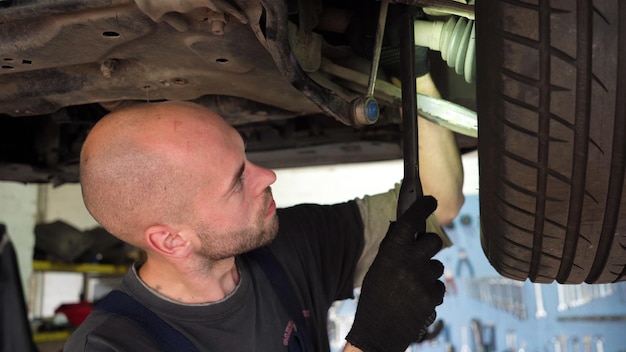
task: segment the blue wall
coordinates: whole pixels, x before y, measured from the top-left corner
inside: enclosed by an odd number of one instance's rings
[[[505,309],[499,309],[490,304],[471,295],[473,286],[466,267],[461,267],[460,276],[456,273],[460,249],[466,250],[468,260],[473,266],[476,281],[486,282],[488,278],[500,277],[487,261],[480,244],[478,196],[468,196],[459,216],[452,224],[452,228],[445,229],[455,244],[436,256],[447,268],[453,271],[457,288],[457,295],[448,293],[443,304],[438,310],[438,316],[446,323],[451,341],[457,352],[462,348],[462,340],[461,331],[465,325],[468,329],[468,340],[471,351],[476,351],[469,328],[472,319],[479,319],[483,326],[494,324],[496,351],[505,351],[507,347],[506,335],[508,330],[510,347],[515,334],[518,348],[522,348],[526,351],[555,351],[554,338],[566,336],[567,346],[562,345],[561,352],[570,351],[585,351],[583,340],[585,336],[591,337],[592,343],[591,351],[596,351],[596,339],[602,338],[604,351],[626,351],[626,321],[622,320],[626,315],[626,283],[613,284],[604,286],[602,292],[594,285],[581,285],[580,289],[586,290],[596,297],[586,304],[558,311],[558,283],[540,285],[545,310],[547,314],[545,318],[536,319],[537,308],[534,284],[529,281],[517,283],[522,295],[515,298],[524,302],[526,318],[523,319]],[[420,351],[443,351],[444,333],[438,339],[435,346],[421,346]],[[589,321],[589,319],[606,319],[610,317],[618,320],[606,321]],[[575,285],[565,285],[562,289],[573,291]],[[515,288],[502,293],[514,294]]]

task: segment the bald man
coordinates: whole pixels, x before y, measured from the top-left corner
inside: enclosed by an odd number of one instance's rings
[[[245,144],[237,131],[211,110],[187,102],[166,102],[133,106],[109,114],[95,125],[83,146],[80,169],[84,202],[91,215],[113,235],[145,251],[147,260],[133,265],[116,289],[148,311],[144,323],[111,309],[96,309],[68,340],[64,351],[150,351],[173,350],[159,339],[173,331],[192,347],[179,350],[223,351],[293,351],[299,335],[304,332],[307,347],[298,350],[329,351],[326,329],[327,310],[334,301],[352,297],[354,287],[363,285],[362,299],[384,305],[390,302],[378,302],[380,293],[397,281],[407,285],[397,291],[413,292],[410,300],[415,309],[427,309],[422,313],[413,312],[413,317],[398,317],[400,323],[435,308],[443,294],[437,278],[441,273],[432,256],[442,246],[438,236],[420,245],[418,252],[407,255],[403,251],[412,245],[386,245],[389,253],[381,259],[383,249],[378,250],[390,220],[394,220],[398,187],[387,193],[330,206],[306,205],[276,210],[270,187],[277,177],[274,172],[246,160]],[[284,272],[290,298],[302,306],[305,318],[294,317],[285,303],[263,264],[248,254],[258,252],[261,247]],[[345,351],[375,350],[370,335],[379,340],[398,340],[392,332],[379,336],[368,331],[371,320],[384,321],[382,317],[373,317],[359,304],[357,319],[362,327],[354,329]],[[414,206],[410,219],[399,219],[394,231],[402,233],[433,212],[435,205],[427,200]],[[442,199],[461,199],[443,204],[443,214],[455,215],[463,200],[459,184],[437,188],[451,194],[441,194]],[[395,269],[412,260],[418,260],[410,276],[394,277]],[[436,232],[445,238],[435,216],[429,216],[428,232]],[[169,333],[151,333],[151,323],[158,321]],[[384,258],[403,258],[403,263],[391,263]],[[393,318],[412,307],[401,306]]]

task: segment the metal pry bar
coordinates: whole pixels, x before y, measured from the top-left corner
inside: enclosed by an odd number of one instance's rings
[[[386,23],[387,14],[388,10],[388,1],[381,1],[377,29],[375,39],[373,56],[367,91],[367,96],[373,97],[374,95],[375,88],[378,72],[380,60],[380,56],[382,51],[382,45]]]
[[[400,60],[402,76],[401,78],[402,88],[402,137],[403,143],[404,177],[400,191],[397,210],[397,215],[399,216],[406,211],[413,202],[423,195],[418,165],[419,160],[418,155],[417,103],[415,73],[414,62],[415,50],[413,25],[414,17],[413,13],[408,6],[402,5],[393,5],[396,6],[405,6],[406,9],[401,17],[399,29],[400,43]],[[425,221],[419,228],[418,233],[425,232],[426,226]]]
[[[403,115],[402,127],[404,171],[404,177],[401,187],[398,201],[397,212],[398,219],[407,209],[410,205],[423,195],[418,167],[417,99],[414,62],[415,50],[413,25],[414,21],[414,15],[410,8],[405,8],[400,20],[400,60],[402,76],[401,80],[402,88],[402,97]],[[436,313],[434,313],[426,320],[419,334],[420,339],[427,331],[429,326],[435,321]],[[418,227],[417,234],[424,233],[426,229],[426,224],[424,220]]]

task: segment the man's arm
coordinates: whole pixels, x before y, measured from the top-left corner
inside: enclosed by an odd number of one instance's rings
[[[418,142],[420,178],[424,195],[433,195],[438,201],[438,207],[434,214],[441,225],[449,223],[457,216],[464,201],[464,196],[462,192],[464,175],[460,153],[452,131],[422,118],[418,118]],[[417,92],[437,98],[441,97],[429,73],[416,79]]]
[[[362,350],[354,346],[348,342],[347,342],[345,346],[344,347],[343,352],[362,352]]]
[[[353,282],[353,287],[360,287],[366,273],[373,261],[378,251],[379,246],[389,226],[390,221],[396,221],[396,212],[400,188],[400,184],[396,184],[394,188],[385,193],[369,196],[365,196],[356,200],[363,224],[363,238],[364,246],[356,266]],[[426,221],[426,231],[438,234],[441,238],[445,247],[451,246],[452,242],[442,229],[434,215],[430,215]]]
[[[418,125],[420,176],[424,195],[431,195],[438,200],[438,206],[433,215],[427,219],[427,231],[437,233],[442,238],[445,247],[452,244],[439,225],[448,223],[456,217],[464,201],[464,196],[462,192],[463,178],[463,170],[460,154],[453,134],[450,130],[430,122],[422,118],[418,118]],[[364,248],[356,268],[354,279],[354,287],[360,287],[364,276],[375,257],[381,240],[387,229],[389,222],[396,219],[396,212],[399,190],[399,184],[388,192],[371,196],[366,196],[357,200],[364,227]],[[416,79],[420,93],[436,97],[441,97],[429,73]]]

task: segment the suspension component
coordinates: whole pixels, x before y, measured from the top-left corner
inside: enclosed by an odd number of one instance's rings
[[[440,51],[442,59],[449,65],[447,66],[454,68],[456,73],[464,76],[465,80],[469,83],[473,82],[476,76],[475,49],[475,21],[462,17],[451,16],[446,22],[440,21],[428,21],[418,20],[414,21],[415,42],[416,45],[429,47],[432,50]]]
[[[388,9],[388,1],[381,1],[378,23],[375,39],[373,56],[366,96],[355,99],[352,103],[353,120],[354,120],[361,125],[369,125],[374,123],[378,120],[380,110],[379,105],[374,95],[379,65],[384,32]]]
[[[361,126],[374,124],[379,118],[380,110],[379,105],[375,98],[371,96],[364,96],[356,99],[352,102],[352,112],[354,120]]]

